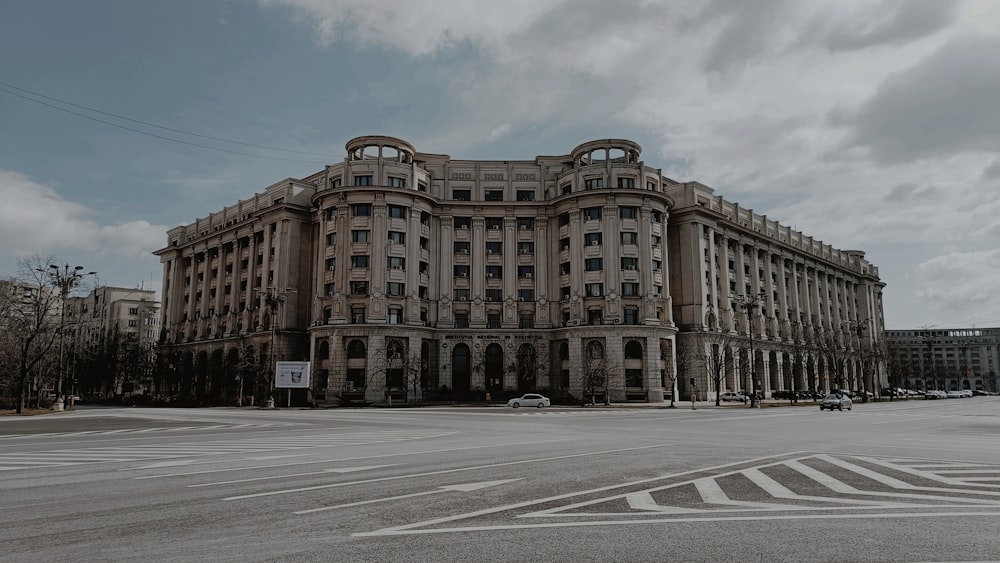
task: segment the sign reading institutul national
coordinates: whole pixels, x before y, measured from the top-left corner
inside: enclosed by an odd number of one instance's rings
[[[276,363],[276,373],[275,388],[309,388],[310,362],[294,361],[280,361]]]

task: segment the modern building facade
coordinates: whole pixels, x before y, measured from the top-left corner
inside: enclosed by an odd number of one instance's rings
[[[994,392],[1000,391],[998,376],[1000,369],[1000,328],[967,328],[949,329],[922,328],[910,330],[886,330],[887,348],[887,365],[890,372],[890,381],[900,387],[918,390],[978,390]]]
[[[500,398],[530,390],[546,391],[556,397],[659,402],[673,390],[676,374],[682,394],[693,377],[699,391],[745,390],[752,364],[764,393],[786,388],[787,350],[791,335],[836,334],[852,338],[851,322],[869,329],[858,338],[875,341],[882,328],[881,282],[862,252],[837,250],[725,200],[701,184],[675,182],[641,160],[641,148],[632,141],[616,139],[586,142],[566,154],[519,161],[472,161],[419,152],[403,139],[368,135],[348,141],[346,159],[303,179],[286,179],[243,201],[167,233],[167,245],[156,252],[163,264],[163,325],[168,343],[188,371],[222,371],[223,393],[231,393],[232,376],[253,359],[266,380],[253,383],[255,391],[271,392],[270,373],[276,360],[311,360],[313,397],[319,401],[398,398]],[[721,389],[677,350],[710,346],[707,333],[730,333],[735,367]],[[736,296],[763,293],[760,307],[736,310]],[[813,373],[799,376],[822,386],[823,360],[816,358]],[[745,344],[754,344],[759,362],[738,362]]]

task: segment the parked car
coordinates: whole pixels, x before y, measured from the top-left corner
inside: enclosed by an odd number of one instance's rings
[[[727,391],[721,393],[719,397],[721,401],[727,402],[734,401],[746,403],[747,399],[747,396],[741,392]]]
[[[948,398],[947,394],[943,391],[935,390],[928,390],[924,392],[925,399],[932,400],[943,399]]]
[[[950,399],[955,398],[963,398],[963,395],[961,391],[955,390],[947,391],[946,398]]]
[[[507,404],[509,406],[513,408],[518,408],[522,406],[529,407],[533,406],[540,408],[550,406],[550,399],[538,394],[526,394],[521,397],[510,399]]]
[[[847,394],[841,393],[831,393],[824,398],[820,404],[820,411],[827,409],[832,410],[836,409],[842,411],[846,408],[848,410],[852,410],[853,403],[851,399]]]

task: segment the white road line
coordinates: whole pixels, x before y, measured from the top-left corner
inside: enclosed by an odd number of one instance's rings
[[[434,490],[369,500],[297,511],[292,513],[299,515],[331,510],[372,504],[390,501],[442,493],[452,491],[467,492],[520,480],[520,478],[512,479],[456,485],[442,486]]]
[[[229,501],[278,495],[298,493],[353,485],[429,476],[509,466],[585,457],[666,447],[673,444],[660,444],[656,445],[601,451],[567,455],[491,464],[412,474],[342,483],[336,483],[306,487],[227,497],[221,500]]]
[[[330,469],[324,469],[316,471],[291,474],[266,476],[233,480],[217,482],[187,485],[188,488],[197,488],[222,485],[251,482],[268,480],[293,478],[334,473],[346,473],[388,467],[392,467],[398,464],[389,464],[387,465],[381,465],[352,468]]]

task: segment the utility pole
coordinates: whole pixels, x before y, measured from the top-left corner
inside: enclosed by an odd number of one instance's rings
[[[863,320],[851,320],[845,321],[850,331],[856,334],[858,350],[861,366],[860,389],[862,393],[862,402],[867,402],[868,400],[865,378],[865,344],[863,340],[864,331],[869,327],[869,319]],[[872,389],[873,397],[875,396],[875,389]],[[875,387],[873,378],[872,387]]]
[[[64,351],[65,317],[67,302],[70,292],[79,285],[84,276],[96,274],[96,272],[80,273],[85,268],[79,265],[71,267],[68,263],[61,266],[51,263],[48,270],[36,267],[37,271],[47,276],[51,285],[59,291],[60,305],[60,317],[58,329],[59,341],[58,364],[58,379],[56,397],[56,410],[62,410],[65,403],[63,388],[66,369]],[[72,399],[69,403],[69,409],[74,408]]]
[[[751,408],[760,408],[760,398],[758,395],[758,385],[756,379],[754,344],[754,318],[757,307],[763,303],[767,295],[763,290],[756,294],[740,294],[733,297],[733,308],[740,307],[745,311],[748,321],[750,361],[750,382],[752,395],[750,405]]]

